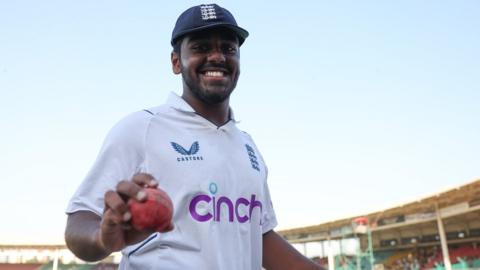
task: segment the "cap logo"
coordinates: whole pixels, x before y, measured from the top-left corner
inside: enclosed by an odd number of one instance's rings
[[[202,19],[205,20],[215,19],[217,18],[215,9],[214,5],[202,5],[200,6]]]

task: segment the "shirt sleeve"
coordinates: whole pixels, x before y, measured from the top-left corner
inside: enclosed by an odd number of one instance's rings
[[[152,115],[144,111],[140,111],[129,115],[121,120],[110,130],[96,159],[92,167],[70,200],[67,207],[66,212],[68,214],[83,210],[91,211],[101,216],[104,208],[104,195],[107,190],[115,190],[118,182],[130,179],[136,173],[141,172],[144,160],[145,136]]]
[[[262,222],[262,234],[264,234],[273,229],[278,225],[277,221],[271,198],[267,181],[267,179],[266,178],[264,182],[265,210],[263,211]],[[267,167],[265,166],[266,175],[268,175]]]
[[[262,230],[262,234],[264,234],[275,228],[278,224],[271,197],[267,181],[268,177],[268,168],[262,155],[252,138],[247,132],[242,133],[245,135],[250,143],[255,146],[256,152],[262,163],[265,173],[263,181],[263,193],[264,197],[261,221]]]

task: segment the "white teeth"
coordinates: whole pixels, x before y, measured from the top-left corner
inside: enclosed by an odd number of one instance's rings
[[[204,74],[207,76],[216,77],[221,77],[223,76],[223,72],[219,71],[208,71]]]

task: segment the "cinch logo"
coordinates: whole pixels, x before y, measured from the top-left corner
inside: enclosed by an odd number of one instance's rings
[[[203,156],[192,156],[199,152],[199,145],[198,141],[196,141],[191,145],[189,150],[187,150],[183,147],[175,142],[171,142],[171,144],[174,150],[182,155],[182,157],[178,157],[177,160],[179,162],[186,161],[203,160]]]
[[[257,160],[257,158],[254,150],[250,145],[246,144],[245,145],[245,146],[247,150],[248,155],[251,163],[252,168],[258,171],[260,171],[259,164]]]
[[[216,183],[211,183],[209,187],[210,193],[213,195],[202,194],[195,196],[191,201],[189,205],[189,212],[194,219],[200,222],[206,222],[211,220],[215,222],[221,222],[221,212],[226,206],[226,211],[228,211],[228,221],[233,223],[235,219],[240,223],[244,223],[251,220],[252,214],[256,208],[258,208],[260,220],[261,220],[262,208],[262,203],[256,199],[256,195],[253,193],[249,199],[241,197],[237,199],[233,200],[225,196],[214,197],[218,190]],[[205,213],[198,213],[197,206],[202,203],[207,204],[211,210]],[[223,204],[225,207],[221,208]]]

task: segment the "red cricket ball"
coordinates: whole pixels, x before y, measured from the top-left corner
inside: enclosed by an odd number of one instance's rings
[[[135,229],[140,230],[150,229],[159,232],[163,232],[170,231],[173,227],[172,221],[173,209],[172,201],[166,192],[160,189],[154,188],[146,188],[147,198],[143,203],[131,198],[128,202],[128,206],[132,216],[131,223]]]

